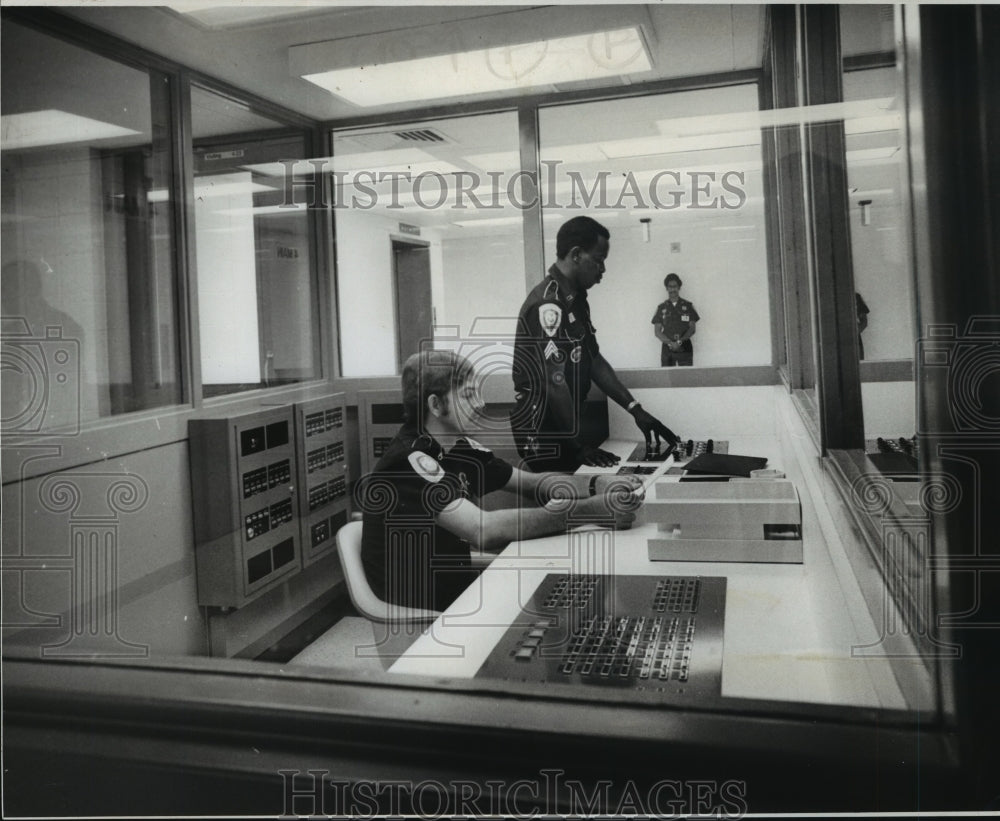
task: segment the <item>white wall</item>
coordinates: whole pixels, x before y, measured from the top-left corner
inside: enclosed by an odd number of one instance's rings
[[[442,242],[442,300],[443,310],[438,312],[437,325],[457,326],[460,336],[469,336],[474,329],[480,332],[487,326],[491,332],[513,335],[516,330],[516,319],[526,295],[523,248],[519,225],[514,234],[478,237],[466,239],[448,239]],[[536,279],[541,280],[543,272],[539,271]]]
[[[657,305],[667,298],[663,280],[667,273],[676,272],[684,282],[680,295],[692,303],[701,317],[693,341],[695,366],[730,366],[769,364],[771,360],[770,315],[763,219],[697,219],[654,215],[648,244],[644,242],[638,218],[606,221],[612,236],[605,279],[589,293],[593,319],[604,356],[616,367],[659,368],[661,344],[655,337],[651,320]],[[735,223],[745,223],[748,228],[731,231],[712,230]],[[670,251],[673,244],[679,244],[680,251]]]
[[[202,378],[205,384],[256,383],[261,380],[257,300],[256,260],[250,171],[200,177],[195,183],[199,318]]]
[[[866,360],[908,359],[914,356],[913,299],[906,257],[906,238],[900,203],[892,195],[876,197],[871,207],[871,224],[861,225],[861,213],[856,197],[852,197],[850,216],[851,241],[855,286],[870,309],[867,328],[862,334]]]
[[[901,436],[908,438],[916,433],[915,409],[916,405],[916,389],[913,381],[896,382],[862,383],[862,398],[865,433],[867,438],[888,437],[895,439]]]
[[[667,273],[676,272],[684,282],[680,295],[691,302],[701,317],[693,341],[695,366],[716,367],[771,364],[770,315],[764,221],[751,177],[747,178],[748,203],[741,209],[730,212],[711,211],[711,217],[691,216],[689,212],[586,212],[610,229],[611,239],[604,280],[589,292],[592,316],[603,355],[617,368],[659,368],[661,344],[656,338],[651,320],[657,306],[667,298],[663,280]],[[547,265],[555,261],[555,236],[561,221],[545,221]],[[651,217],[649,243],[645,242],[640,217]]]
[[[342,372],[343,376],[364,376],[391,375],[397,373],[393,273],[390,235],[398,230],[398,222],[361,211],[346,209],[336,211],[338,308]]]
[[[776,386],[736,386],[728,387],[638,389],[631,391],[646,410],[658,418],[681,438],[698,440],[723,439],[729,436],[774,436],[778,430],[778,419],[776,411]],[[613,402],[609,402],[609,437],[639,441],[642,437],[631,416]]]

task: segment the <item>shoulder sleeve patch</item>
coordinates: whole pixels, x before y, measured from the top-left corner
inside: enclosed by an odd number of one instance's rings
[[[473,449],[482,452],[487,453],[491,453],[492,451],[479,443],[475,440],[470,437],[464,437],[469,446]]]
[[[426,481],[430,483],[437,483],[444,477],[444,470],[440,463],[430,455],[420,451],[414,450],[408,455],[408,459],[411,465],[417,474]]]
[[[561,323],[562,317],[562,309],[558,304],[551,302],[546,302],[539,306],[539,323],[544,332],[550,337],[554,337]]]

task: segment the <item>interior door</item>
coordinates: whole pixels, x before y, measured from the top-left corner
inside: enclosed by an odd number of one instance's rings
[[[429,249],[428,244],[408,242],[393,239],[392,243],[395,290],[398,364],[400,369],[410,355],[419,351],[422,342],[431,340],[433,335]]]

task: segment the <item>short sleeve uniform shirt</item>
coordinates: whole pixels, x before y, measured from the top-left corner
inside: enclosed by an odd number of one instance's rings
[[[374,593],[385,601],[409,607],[443,610],[479,575],[470,565],[470,545],[436,522],[437,516],[453,503],[464,498],[478,504],[480,497],[507,484],[514,468],[471,439],[463,437],[447,454],[438,442],[426,434],[420,434],[415,426],[404,425],[378,462],[374,471],[361,481],[357,495],[363,515],[362,559],[368,581]]]
[[[667,300],[661,303],[657,308],[652,318],[651,323],[661,325],[665,335],[674,340],[678,340],[688,329],[691,323],[697,322],[700,318],[692,303],[684,299],[678,299],[676,305]],[[692,351],[691,341],[688,339],[683,342],[682,351]]]
[[[561,366],[567,385],[578,406],[582,404],[591,386],[591,365],[599,350],[585,290],[576,290],[553,264],[544,280],[532,289],[523,303],[518,320],[513,368],[513,377],[517,401],[531,400],[543,409],[551,372],[554,367]]]

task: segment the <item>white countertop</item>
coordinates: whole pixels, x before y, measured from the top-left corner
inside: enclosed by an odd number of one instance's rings
[[[472,678],[547,573],[726,576],[727,584],[722,681],[722,696],[864,706],[905,707],[903,698],[884,669],[873,671],[874,661],[853,656],[851,647],[864,642],[856,635],[858,613],[848,613],[832,570],[820,528],[816,525],[810,495],[799,487],[803,517],[803,564],[649,561],[646,541],[658,532],[655,524],[642,522],[641,508],[637,525],[628,531],[586,530],[510,544],[472,585],[431,625],[391,667],[389,672],[459,678]],[[786,471],[778,438],[774,436],[728,437],[729,453],[769,457],[768,467]],[[616,440],[605,443],[605,448],[623,457],[630,453],[636,443]],[[672,465],[668,460],[646,483],[673,480],[661,475]],[[796,466],[788,464],[788,478],[796,481]]]

